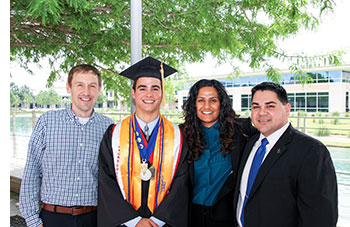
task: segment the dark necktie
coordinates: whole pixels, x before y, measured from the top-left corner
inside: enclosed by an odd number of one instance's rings
[[[265,137],[263,140],[262,138],[261,144],[256,153],[255,154],[250,170],[248,180],[247,186],[246,193],[244,200],[241,216],[240,220],[241,218],[242,227],[244,227],[244,211],[246,203],[257,174],[261,165],[266,152],[266,145],[269,143],[267,139]]]
[[[149,128],[147,124],[146,124],[144,128],[144,131],[147,142],[149,139]]]

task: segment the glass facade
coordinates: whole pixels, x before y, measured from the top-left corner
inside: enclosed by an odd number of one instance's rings
[[[329,93],[327,92],[308,92],[304,93],[288,93],[288,98],[289,102],[291,105],[291,112],[303,111],[308,112],[328,112],[329,110]]]
[[[329,110],[329,93],[327,92],[307,92],[305,93],[288,93],[288,100],[291,106],[291,112],[303,111],[306,112],[328,112]],[[241,110],[242,112],[248,110],[250,110],[251,102],[251,95],[249,94],[242,94],[241,97]]]
[[[288,98],[292,108],[292,112],[302,111],[309,112],[329,112],[330,107],[329,98],[329,92],[297,92],[288,94]],[[350,71],[346,69],[347,71],[343,69],[314,72],[306,72],[307,75],[312,78],[311,84],[322,83],[350,83]],[[269,81],[267,75],[259,75],[255,76],[245,76],[236,78],[218,79],[226,88],[248,87],[250,88],[264,81]],[[299,77],[291,73],[287,74],[281,74],[280,79],[280,85],[295,85],[300,84]],[[241,111],[249,111],[251,107],[251,94],[241,94]],[[350,91],[345,91],[346,96],[345,111],[350,113]],[[188,90],[195,82],[190,80],[188,83]],[[229,94],[232,104],[234,103],[233,96]],[[188,97],[183,97],[184,102]],[[344,111],[343,108],[340,112]]]
[[[335,71],[330,71],[312,72],[306,73],[313,79],[311,83],[330,83],[343,82],[350,83],[350,72],[339,70]],[[235,87],[245,87],[254,86],[260,83],[265,81],[269,81],[266,75],[259,76],[243,77],[238,78],[228,79],[218,79],[224,86],[228,88]],[[299,78],[293,74],[281,74],[281,85],[299,84]]]

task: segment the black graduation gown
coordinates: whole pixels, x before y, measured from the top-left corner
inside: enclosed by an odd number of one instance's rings
[[[114,167],[113,154],[111,143],[113,124],[107,130],[101,142],[99,156],[98,199],[98,207],[97,211],[98,225],[100,227],[116,227],[138,216],[147,218],[153,216],[165,222],[165,226],[182,227],[186,227],[188,224],[188,213],[190,197],[189,186],[190,182],[189,175],[189,167],[186,161],[187,151],[187,145],[185,140],[183,139],[182,151],[179,163],[172,184],[168,193],[156,209],[152,216],[147,206],[147,201],[149,182],[142,182],[142,204],[139,210],[136,211],[131,204],[124,200],[117,182],[116,175]]]

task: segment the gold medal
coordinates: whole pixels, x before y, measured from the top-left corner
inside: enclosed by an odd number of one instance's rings
[[[151,179],[152,178],[152,174],[150,170],[148,168],[148,163],[144,161],[141,164],[141,166],[140,177],[142,181],[147,181]]]

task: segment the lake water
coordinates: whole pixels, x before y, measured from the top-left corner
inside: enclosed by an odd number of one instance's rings
[[[338,226],[343,227],[350,226],[350,148],[343,148],[327,147],[330,151],[333,162],[337,173],[338,189],[339,213]],[[11,124],[10,131],[10,149],[11,153],[10,157],[11,165],[11,175],[13,175],[21,177],[22,175],[27,153],[27,147],[33,127],[32,116],[31,114],[24,114],[22,115],[16,115],[16,135],[13,134],[12,115],[10,118]]]

